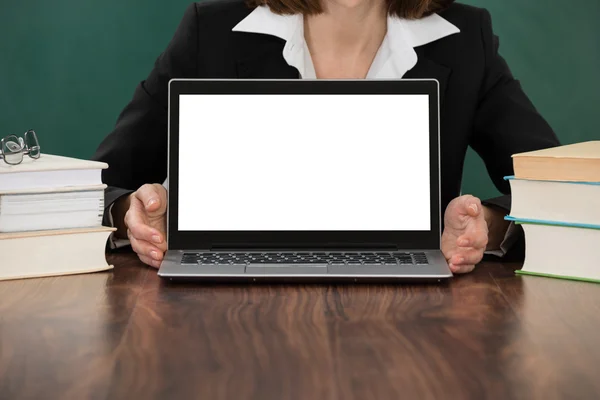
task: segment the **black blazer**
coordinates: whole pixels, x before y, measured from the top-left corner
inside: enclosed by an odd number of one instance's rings
[[[441,194],[443,211],[452,199],[460,195],[464,160],[469,145],[482,157],[495,185],[504,196],[483,202],[510,210],[509,184],[502,177],[513,174],[511,154],[559,145],[559,141],[551,128],[536,110],[511,73],[505,61],[498,53],[499,42],[493,32],[490,15],[486,10],[460,4],[454,4],[440,15],[458,27],[461,32],[417,48],[418,63],[404,78],[435,78],[440,82],[441,106]],[[191,4],[186,10],[181,22],[168,46],[158,58],[148,77],[139,83],[132,98],[120,115],[113,131],[103,140],[93,158],[108,163],[110,168],[103,172],[103,180],[108,186],[105,202],[107,208],[119,197],[132,191],[146,183],[162,183],[167,177],[167,103],[168,83],[171,78],[283,78],[290,79],[299,78],[298,71],[286,63],[282,55],[285,42],[277,37],[252,33],[232,32],[232,28],[252,11],[240,0],[215,0]]]

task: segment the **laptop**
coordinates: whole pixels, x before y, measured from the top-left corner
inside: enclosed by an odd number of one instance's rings
[[[441,231],[439,137],[439,83],[435,80],[226,80],[174,79],[169,82],[168,249],[157,275],[171,280],[229,281],[398,282],[413,280],[440,281],[453,276],[440,249]]]

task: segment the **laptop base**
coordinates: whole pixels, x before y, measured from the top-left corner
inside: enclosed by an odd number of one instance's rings
[[[361,264],[318,263],[308,264],[287,264],[283,263],[273,264],[233,264],[235,263],[206,265],[187,263],[182,263],[190,253],[202,254],[202,251],[168,251],[157,274],[161,277],[175,281],[238,282],[343,282],[355,283],[364,282],[437,281],[448,279],[453,276],[440,250],[430,250],[428,251],[406,251],[406,253],[416,253],[425,254],[427,258],[427,264],[423,265],[417,264],[406,265],[372,264],[365,262]]]

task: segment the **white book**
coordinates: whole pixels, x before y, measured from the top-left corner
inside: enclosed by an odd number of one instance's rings
[[[585,182],[542,181],[536,180],[516,179],[508,176],[512,195],[510,216],[522,220],[531,220],[545,222],[557,222],[575,224],[600,225],[600,183]]]
[[[0,232],[11,232],[49,230],[98,227],[102,224],[102,220],[104,208],[104,190],[107,185],[97,185],[95,186],[87,186],[51,189],[44,189],[33,192],[29,191],[18,193],[13,192],[7,193],[0,193]]]
[[[51,189],[80,186],[90,186],[102,184],[101,174],[102,170],[108,168],[108,164],[101,162],[85,160],[42,153],[39,159],[35,159],[25,156],[22,163],[15,165],[9,165],[0,160],[0,192],[5,193],[15,192],[34,191],[42,189]]]
[[[93,229],[77,229],[71,230],[0,234],[0,280],[28,278],[87,273],[108,270],[114,268],[106,262],[105,248],[108,237],[115,228],[100,227]]]
[[[525,236],[525,258],[523,268],[516,273],[566,279],[580,280],[600,283],[600,253],[597,248],[600,243],[600,226],[593,228],[585,228],[577,226],[542,224],[522,223]]]

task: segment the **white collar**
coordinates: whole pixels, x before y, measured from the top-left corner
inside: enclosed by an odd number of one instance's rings
[[[393,16],[388,16],[387,26],[388,30],[385,38],[374,62],[368,77],[385,78],[400,78],[417,64],[417,55],[413,48],[427,44],[460,32],[457,27],[436,13],[418,20],[411,20],[403,19]],[[274,13],[266,6],[259,6],[233,28],[232,31],[264,34],[278,37],[286,41],[283,52],[284,59],[291,65],[298,68],[302,76],[310,75],[314,71],[305,71],[305,69],[313,67],[307,61],[303,18],[301,14],[291,15],[279,15]]]

